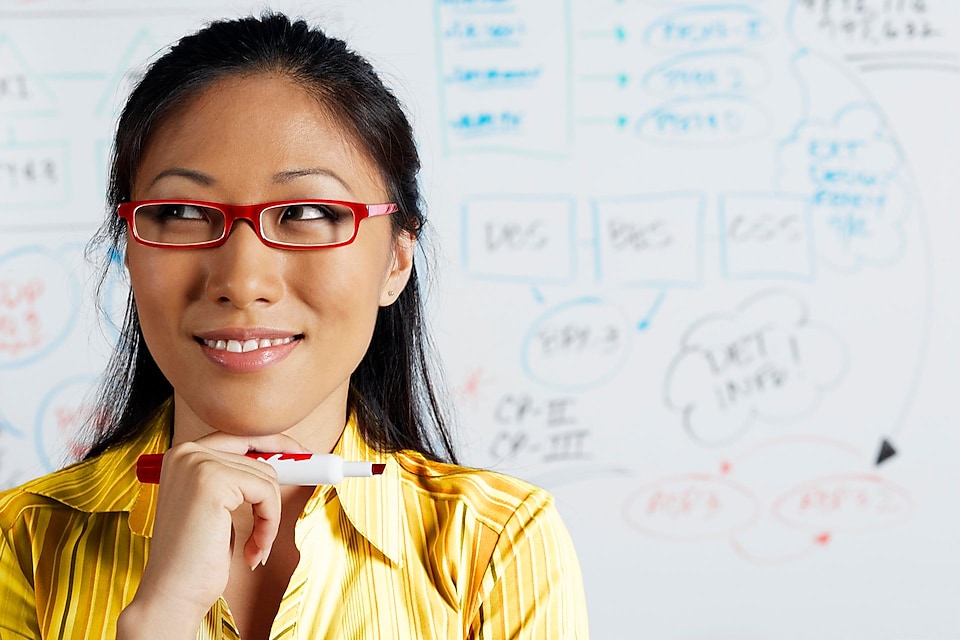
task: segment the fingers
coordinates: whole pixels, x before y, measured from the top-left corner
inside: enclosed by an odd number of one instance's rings
[[[226,588],[232,568],[237,568],[241,562],[252,569],[265,562],[277,538],[282,514],[281,493],[275,470],[269,464],[244,456],[250,450],[292,453],[306,452],[305,448],[288,436],[243,437],[222,433],[213,433],[196,441],[177,444],[165,453],[151,542],[151,553],[138,589],[138,603],[187,612],[206,612]]]
[[[247,504],[251,506],[253,522],[251,533],[244,544],[243,553],[245,560],[252,570],[267,559],[279,529],[281,514],[281,496],[275,470],[263,462],[241,455],[247,445],[219,439],[210,439],[202,444],[198,441],[182,444],[167,452],[161,474],[161,493],[173,480],[167,481],[166,474],[179,477],[193,476],[193,488],[187,499],[196,500],[208,500],[212,509],[233,512]],[[239,453],[232,453],[206,447],[207,444],[226,444]],[[267,444],[290,446],[290,442],[272,441]]]
[[[228,453],[242,455],[252,451],[292,453],[310,453],[305,447],[292,438],[283,433],[261,436],[238,436],[221,432],[214,432],[195,441],[196,443],[208,448]]]

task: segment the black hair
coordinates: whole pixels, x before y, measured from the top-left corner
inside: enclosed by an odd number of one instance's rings
[[[216,81],[226,77],[267,73],[289,78],[314,95],[348,131],[380,171],[391,201],[400,207],[391,217],[395,233],[406,231],[419,239],[425,220],[417,175],[421,166],[411,126],[394,94],[385,86],[369,63],[345,44],[300,20],[292,21],[281,13],[266,13],[261,16],[214,22],[194,34],[184,37],[149,67],[128,98],[117,124],[108,186],[106,218],[90,247],[102,251],[101,290],[110,267],[111,257],[123,253],[125,222],[116,215],[116,205],[129,199],[145,143],[161,120]],[[456,453],[431,374],[432,359],[416,265],[394,304],[380,308],[370,346],[351,378],[350,409],[356,412],[361,435],[370,446],[383,451],[415,450],[434,460],[456,461]],[[97,394],[93,440],[87,459],[134,437],[174,391],[145,345],[131,291],[118,344],[106,368]]]

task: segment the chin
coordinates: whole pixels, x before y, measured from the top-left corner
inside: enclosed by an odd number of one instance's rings
[[[276,405],[268,407],[262,406],[252,406],[248,401],[229,407],[211,407],[197,413],[198,417],[208,426],[218,431],[240,436],[254,436],[271,435],[284,432],[297,424],[300,420],[276,409]]]

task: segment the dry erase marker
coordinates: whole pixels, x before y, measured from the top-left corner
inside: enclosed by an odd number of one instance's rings
[[[245,456],[266,462],[276,470],[280,485],[295,485],[308,486],[337,484],[345,477],[368,477],[382,474],[386,464],[378,463],[345,461],[336,454],[281,453],[249,452]],[[144,483],[159,483],[163,454],[146,454],[139,457],[136,471],[138,479]]]

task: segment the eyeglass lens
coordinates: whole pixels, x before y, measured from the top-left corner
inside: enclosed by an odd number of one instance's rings
[[[312,202],[289,204],[267,208],[260,215],[261,230],[265,239],[285,244],[318,246],[331,245],[349,241],[355,232],[354,212],[348,207],[340,204]],[[219,209],[187,203],[165,203],[139,206],[134,213],[134,226],[139,237],[150,242],[174,245],[198,244],[218,240],[224,236],[225,214]]]

